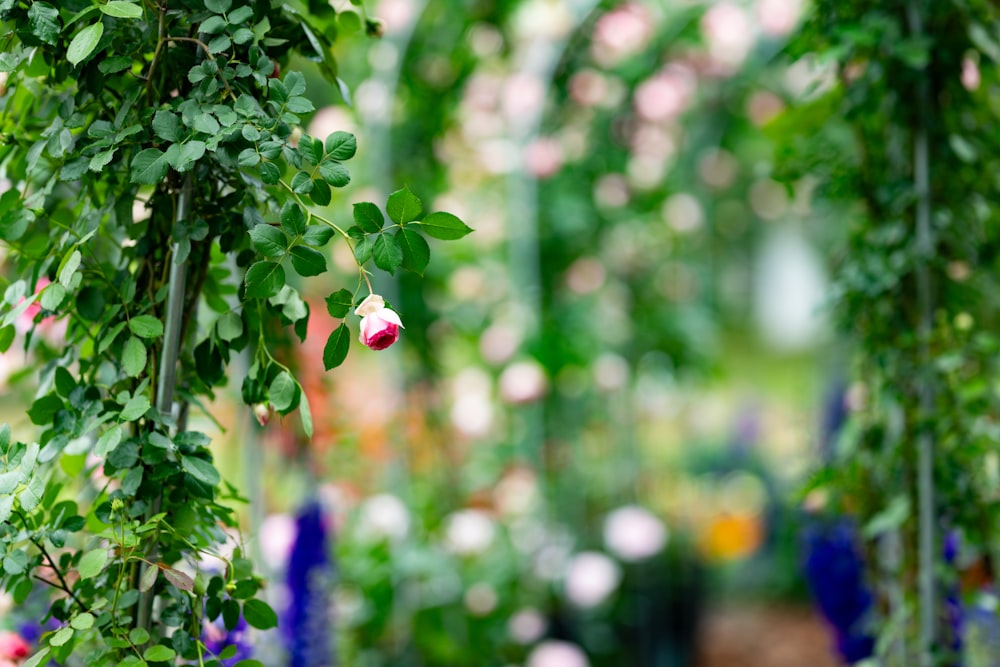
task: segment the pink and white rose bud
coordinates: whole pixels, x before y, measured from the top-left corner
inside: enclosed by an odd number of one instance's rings
[[[25,658],[31,654],[31,646],[17,633],[8,631],[0,632],[0,659],[15,661],[19,661]]]
[[[263,403],[257,403],[252,406],[253,414],[259,425],[262,427],[266,426],[269,422],[271,417],[271,409],[269,404]]]
[[[384,299],[379,295],[371,294],[358,306],[355,312],[362,318],[361,322],[359,339],[362,344],[374,350],[382,350],[389,347],[399,339],[399,331],[403,326],[397,313],[385,306]]]

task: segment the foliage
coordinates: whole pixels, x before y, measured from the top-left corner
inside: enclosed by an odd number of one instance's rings
[[[998,219],[996,180],[984,176],[997,166],[995,79],[997,8],[986,2],[907,3],[819,2],[813,18],[790,51],[792,57],[810,60],[830,74],[828,83],[770,128],[783,141],[783,175],[791,180],[810,172],[821,177],[820,193],[846,213],[828,218],[850,227],[847,243],[840,248],[836,300],[841,323],[856,344],[858,386],[853,423],[830,470],[820,474],[813,484],[834,491],[837,508],[859,514],[870,549],[870,566],[883,568],[880,605],[883,653],[896,642],[943,657],[952,649],[957,628],[943,624],[944,613],[924,609],[927,601],[892,602],[892,589],[915,592],[921,579],[930,577],[942,605],[946,568],[917,558],[921,535],[936,534],[929,557],[941,562],[944,533],[957,530],[967,535],[967,559],[992,558],[997,526],[996,482],[986,470],[997,455],[997,435],[990,416],[997,404],[997,393],[984,380],[996,365],[995,311],[997,244],[991,231]],[[921,483],[918,462],[922,442],[933,443],[932,486]],[[926,630],[918,636],[909,609],[918,609],[934,618],[936,641],[929,647]],[[918,507],[928,502],[932,521],[918,528]],[[877,543],[900,545],[897,557],[874,550]],[[921,188],[922,166],[927,165],[929,187]],[[928,223],[920,224],[922,202],[927,202]]]
[[[357,287],[331,291],[328,316],[345,319],[330,337],[327,370],[343,362],[351,340],[347,316],[373,267],[423,273],[431,255],[425,237],[454,240],[471,231],[458,218],[443,212],[425,213],[419,199],[406,187],[388,196],[388,226],[375,203],[355,204],[354,225],[344,229],[314,209],[342,203],[337,190],[351,181],[346,162],[357,152],[355,136],[339,130],[322,139],[305,136],[297,126],[314,108],[300,71],[282,73],[294,48],[345,89],[330,51],[340,25],[364,17],[363,7],[336,12],[325,2],[251,3],[217,0],[31,2],[1,1],[5,46],[0,67],[7,75],[3,96],[0,159],[11,186],[0,198],[0,236],[9,248],[9,272],[0,310],[0,349],[6,352],[19,337],[16,328],[26,323],[23,348],[37,359],[40,382],[28,416],[41,430],[37,442],[16,442],[6,426],[0,428],[0,538],[4,587],[21,603],[40,580],[53,589],[50,616],[59,622],[29,665],[50,661],[94,665],[217,664],[202,640],[202,624],[221,618],[228,630],[244,621],[260,631],[274,627],[278,617],[259,595],[263,584],[238,546],[230,557],[222,547],[237,524],[230,504],[241,500],[238,491],[220,478],[205,434],[187,428],[189,410],[202,410],[227,379],[226,368],[237,354],[250,360],[241,395],[261,415],[299,411],[303,435],[311,437],[312,419],[299,383],[274,349],[276,334],[289,326],[303,340],[311,313],[295,284],[327,272],[327,246],[335,237],[350,245],[358,264]],[[54,321],[65,322],[65,338],[47,341],[38,332]],[[221,559],[221,570],[212,572],[198,564],[208,554]]]

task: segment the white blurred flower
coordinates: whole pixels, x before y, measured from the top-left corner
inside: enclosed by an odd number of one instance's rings
[[[594,382],[597,387],[605,391],[612,391],[620,389],[625,386],[628,381],[630,373],[627,361],[622,357],[614,353],[604,353],[595,360],[593,367]]]
[[[662,521],[644,508],[634,505],[627,505],[610,512],[605,519],[603,533],[605,544],[609,550],[624,561],[633,562],[648,558],[660,552],[667,543],[668,530]]]
[[[262,522],[257,536],[261,555],[267,567],[273,571],[277,571],[283,569],[286,563],[296,536],[297,530],[295,518],[288,514],[280,513],[267,516]]]
[[[605,601],[618,587],[621,577],[621,570],[618,564],[605,554],[593,551],[576,554],[569,563],[566,573],[564,584],[567,597],[575,605],[582,608],[593,608]]]
[[[563,641],[549,640],[538,645],[529,655],[525,667],[589,667],[589,662],[584,652],[575,644]]]
[[[680,234],[698,230],[704,223],[705,217],[703,208],[698,198],[688,193],[680,192],[672,195],[666,199],[662,207],[662,216],[670,227]]]
[[[445,537],[445,545],[448,550],[455,554],[467,556],[481,554],[492,544],[496,529],[494,519],[484,511],[470,508],[452,513],[446,520]]]
[[[487,435],[493,423],[493,403],[491,399],[491,381],[488,375],[479,368],[470,367],[461,371],[454,379],[452,388],[453,400],[450,416],[453,426],[464,435],[471,437],[479,437]]]
[[[511,516],[522,516],[535,507],[538,501],[538,486],[535,474],[531,469],[522,467],[509,472],[497,483],[493,491],[494,503],[501,514]]]
[[[732,2],[724,1],[712,5],[702,17],[701,30],[708,44],[710,56],[721,64],[732,68],[741,65],[748,55],[755,40],[753,25],[746,9]]]
[[[763,32],[771,36],[778,37],[786,35],[795,29],[801,16],[802,10],[802,0],[759,0],[756,6],[756,16]]]
[[[404,539],[409,532],[410,522],[410,513],[404,502],[392,494],[377,494],[366,499],[360,504],[357,530],[360,537],[367,539],[388,539],[392,541],[398,541]]]
[[[524,608],[515,613],[508,621],[508,632],[511,638],[516,642],[523,645],[527,645],[535,642],[542,637],[547,628],[547,620],[539,610],[532,608]]]
[[[464,603],[469,612],[474,616],[480,617],[485,616],[492,612],[496,608],[498,601],[498,596],[493,586],[486,582],[478,582],[469,587],[464,596]]]
[[[508,366],[502,373],[499,380],[500,394],[503,400],[509,403],[525,403],[537,400],[543,396],[548,388],[548,381],[544,371],[538,362],[532,361],[516,362]]]

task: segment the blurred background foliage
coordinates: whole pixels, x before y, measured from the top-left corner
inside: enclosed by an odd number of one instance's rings
[[[885,87],[845,89],[845,42],[884,48],[884,17],[860,13],[847,19],[825,3],[806,31],[790,42],[808,12],[799,0],[684,2],[584,0],[380,0],[365,17],[348,2],[337,2],[340,92],[307,73],[316,111],[305,131],[312,137],[343,129],[359,136],[353,183],[336,194],[327,214],[347,224],[351,202],[381,198],[398,186],[439,195],[426,208],[452,210],[477,231],[460,243],[438,248],[423,280],[402,275],[377,286],[407,326],[400,343],[382,354],[357,353],[335,374],[317,371],[324,330],[293,352],[314,413],[316,438],[305,445],[292,422],[258,428],[233,395],[221,395],[203,425],[217,436],[219,466],[248,496],[243,539],[270,569],[275,608],[288,608],[285,646],[257,639],[254,650],[266,664],[323,665],[333,656],[351,666],[824,665],[851,658],[844,642],[814,615],[800,571],[803,539],[835,549],[845,591],[860,583],[853,529],[826,533],[816,514],[827,504],[831,478],[848,491],[832,505],[896,528],[910,512],[885,500],[862,473],[873,453],[806,479],[859,431],[844,419],[865,404],[867,386],[851,382],[852,341],[835,334],[834,319],[858,324],[866,350],[891,349],[897,333],[883,298],[907,260],[896,252],[908,234],[901,203],[897,222],[860,231],[867,186],[899,190],[872,195],[891,204],[907,187],[880,175],[900,145],[863,134],[887,108]],[[940,139],[954,150],[956,179],[975,180],[990,113],[973,111],[993,104],[980,79],[979,53],[998,49],[982,27],[976,44],[950,64],[954,93],[975,97],[952,122],[968,129]],[[25,370],[59,331],[56,322],[0,358],[4,392],[0,420],[26,425],[20,408],[32,393]],[[996,259],[975,229],[943,272],[976,276],[977,294],[989,294],[992,283],[973,268]],[[960,325],[958,308],[942,331],[942,365],[958,344],[981,351],[981,371],[995,358],[995,342]],[[899,58],[926,62],[925,44],[898,42]],[[342,247],[330,259],[347,280],[357,269]],[[868,614],[869,598],[859,590],[848,622]],[[857,129],[884,154],[858,152]],[[322,286],[300,285],[320,311]],[[13,630],[24,618],[6,609],[2,623]],[[962,200],[975,183],[966,182],[947,196]],[[880,61],[869,52],[872,81]],[[964,400],[981,401],[965,383]],[[948,381],[962,383],[959,363]]]

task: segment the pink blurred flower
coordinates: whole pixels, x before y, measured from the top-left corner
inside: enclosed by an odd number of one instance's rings
[[[557,640],[550,640],[541,643],[528,655],[526,667],[588,667],[589,663],[586,655],[580,647],[573,643]]]
[[[558,141],[552,138],[538,138],[527,146],[525,152],[525,165],[528,172],[537,178],[542,179],[547,178],[557,173],[562,166],[563,160],[563,154],[562,149]]]
[[[668,120],[683,112],[693,98],[696,80],[692,72],[686,67],[675,65],[666,68],[660,73],[640,84],[635,93],[634,104],[639,115],[646,120],[656,122]]]
[[[356,314],[362,317],[359,340],[365,345],[374,350],[382,350],[394,344],[399,339],[399,329],[403,326],[397,313],[386,307],[384,300],[381,296],[372,293],[356,309]]]
[[[18,661],[23,659],[30,655],[31,651],[31,646],[17,633],[8,631],[0,632],[0,659]]]
[[[648,10],[641,4],[634,2],[627,2],[602,16],[595,25],[592,47],[592,55],[599,64],[606,67],[612,67],[625,58],[642,50],[652,35],[654,24]]]
[[[17,330],[23,333],[31,329],[34,324],[34,319],[42,309],[38,299],[37,299],[26,308],[17,318],[15,324]],[[38,294],[52,282],[48,278],[43,276],[37,281],[35,293]]]
[[[981,80],[981,75],[977,62],[971,58],[965,57],[962,62],[961,82],[966,89],[973,92],[979,88]]]
[[[263,403],[257,403],[252,406],[253,415],[260,426],[265,426],[269,423],[271,416],[271,409],[269,404]]]

